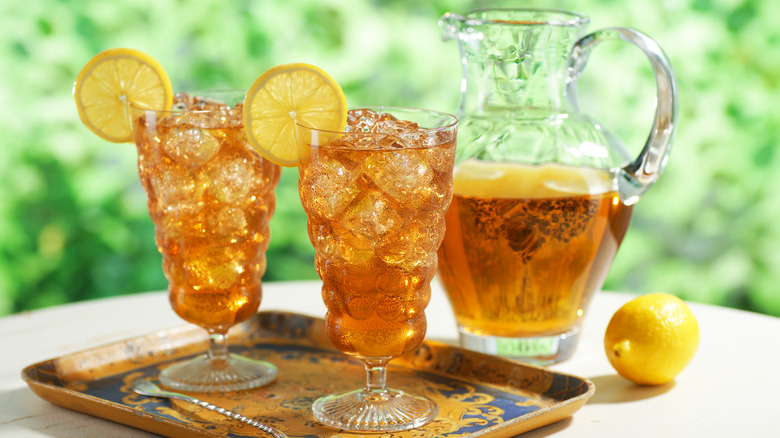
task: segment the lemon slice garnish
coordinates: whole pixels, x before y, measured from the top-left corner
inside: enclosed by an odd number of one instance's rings
[[[153,110],[167,110],[171,108],[173,100],[173,92],[169,77],[161,65],[149,55],[134,49],[115,48],[103,51],[92,58],[83,68],[77,77],[73,92],[80,118],[87,127],[103,139],[118,143],[132,141],[132,130],[126,107],[130,103],[141,108]]]
[[[346,125],[347,113],[346,99],[341,88],[334,79],[318,67],[304,63],[294,63],[276,66],[268,70],[258,77],[248,91],[244,104],[244,124],[249,143],[265,158],[276,164],[289,167],[299,166],[300,160],[299,148],[295,134],[295,125],[296,121],[312,128],[330,131],[343,131]]]

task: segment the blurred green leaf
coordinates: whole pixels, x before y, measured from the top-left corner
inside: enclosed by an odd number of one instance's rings
[[[165,66],[177,90],[248,87],[263,70],[283,62],[302,61],[320,65],[342,84],[350,105],[390,104],[427,107],[454,112],[459,100],[460,60],[456,44],[442,42],[437,22],[445,11],[461,12],[480,7],[554,7],[579,11],[591,16],[590,30],[611,26],[635,27],[656,39],[671,59],[679,83],[680,119],[670,162],[663,176],[636,206],[634,220],[604,288],[637,292],[665,291],[690,299],[780,315],[780,295],[775,291],[780,265],[778,252],[780,205],[780,158],[775,151],[780,141],[780,30],[775,22],[780,13],[780,2],[761,0],[662,2],[643,0],[617,5],[613,0],[526,1],[446,0],[423,2],[359,0],[177,1],[42,0],[35,2],[1,2],[0,15],[4,32],[0,40],[0,95],[3,99],[0,158],[0,314],[85,299],[166,288],[135,166],[133,146],[107,144],[81,125],[70,93],[77,74],[90,57],[108,47],[133,47],[150,54]],[[580,82],[581,101],[589,113],[622,137],[631,151],[638,151],[644,143],[654,109],[654,83],[646,62],[631,46],[617,44],[596,49]],[[279,187],[265,281],[316,278],[294,169],[286,169]]]

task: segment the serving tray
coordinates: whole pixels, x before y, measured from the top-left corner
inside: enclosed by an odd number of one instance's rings
[[[375,438],[482,437],[509,437],[570,417],[594,394],[595,386],[586,379],[426,340],[416,351],[395,359],[388,366],[388,386],[428,396],[439,405],[439,416],[430,424],[410,431],[368,435]],[[202,353],[206,348],[206,332],[194,325],[187,325],[44,361],[26,367],[22,373],[24,380],[38,396],[57,405],[169,437],[264,437],[264,432],[191,404],[135,394],[130,387],[135,379],[155,379],[161,369],[184,357]],[[314,420],[310,410],[314,400],[321,395],[360,388],[364,383],[364,368],[360,362],[337,351],[326,337],[324,320],[290,313],[269,311],[259,313],[249,320],[231,329],[231,351],[275,363],[279,370],[278,380],[266,387],[230,393],[192,393],[198,398],[276,427],[291,437],[349,437],[362,435],[339,431],[322,425]]]

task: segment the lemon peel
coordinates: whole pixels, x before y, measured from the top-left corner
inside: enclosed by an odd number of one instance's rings
[[[127,112],[127,105],[132,104],[137,107],[154,110],[167,110],[171,108],[173,100],[173,92],[170,80],[163,67],[152,57],[136,49],[122,48],[113,48],[102,51],[88,61],[77,76],[73,89],[73,93],[81,121],[92,131],[102,138],[111,142],[119,143],[132,141],[132,127]]]
[[[692,360],[697,350],[700,338],[699,325],[693,313],[685,302],[673,295],[660,293],[642,295],[630,301],[617,310],[609,322],[604,337],[604,347],[609,362],[622,377],[641,385],[661,385],[674,379]]]

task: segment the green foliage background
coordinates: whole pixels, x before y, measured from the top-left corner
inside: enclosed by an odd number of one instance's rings
[[[524,1],[234,0],[187,1],[159,0],[42,0],[31,2],[3,2],[0,6],[0,139],[0,315],[66,302],[166,288],[135,166],[135,148],[129,144],[108,144],[81,125],[70,91],[79,69],[96,53],[110,47],[136,47],[164,64],[177,90],[216,88],[245,88],[269,66],[300,60],[321,66],[342,84],[350,105],[409,105],[455,111],[459,96],[460,66],[456,43],[442,43],[437,22],[442,13],[491,6],[548,6],[579,11],[591,16],[590,30],[611,26],[634,27],[654,37],[669,55],[679,80],[680,110],[679,127],[669,166],[661,179],[636,206],[634,220],[605,288],[643,293],[663,290],[688,299],[780,315],[780,226],[775,225],[780,214],[780,158],[776,153],[779,137],[780,31],[773,19],[780,16],[780,3],[773,0],[633,0]],[[584,107],[621,136],[632,151],[639,152],[648,131],[654,106],[652,72],[640,53],[624,44],[604,44],[594,52],[580,86]],[[272,224],[272,241],[265,281],[315,278],[312,250],[305,234],[305,220],[297,194],[295,169],[285,169],[278,193],[278,209]]]

